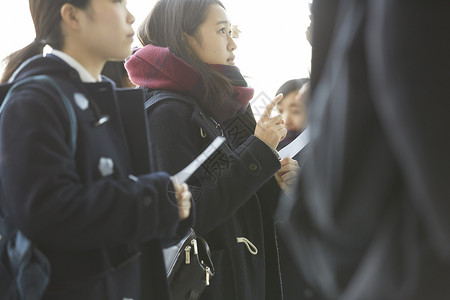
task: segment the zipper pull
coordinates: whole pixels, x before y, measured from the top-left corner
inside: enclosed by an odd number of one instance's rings
[[[194,250],[193,254],[195,255],[198,255],[198,248],[196,239],[192,239],[194,240],[191,240],[191,243],[193,247],[193,252]]]
[[[191,246],[186,246],[185,249],[185,262],[186,264],[190,264],[190,256]]]
[[[211,268],[207,267],[205,269],[206,276],[205,280],[206,284],[206,286],[209,286],[210,284],[210,269]]]

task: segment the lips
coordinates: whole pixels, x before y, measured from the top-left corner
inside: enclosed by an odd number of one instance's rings
[[[227,59],[227,63],[234,65],[235,56],[233,54],[233,56]]]

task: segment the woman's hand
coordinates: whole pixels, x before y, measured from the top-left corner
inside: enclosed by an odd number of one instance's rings
[[[290,158],[286,158],[281,161],[281,168],[275,175],[277,182],[282,190],[286,192],[289,195],[291,192],[292,187],[296,180],[296,178],[299,172],[300,168],[297,161]]]
[[[191,194],[186,183],[180,184],[182,185],[178,184],[175,183],[173,184],[175,189],[178,208],[179,214],[180,219],[183,220],[189,217],[192,204],[191,203]]]
[[[280,94],[268,104],[257,124],[254,135],[271,147],[275,150],[280,141],[286,137],[287,131],[284,125],[284,121],[281,115],[278,115],[271,118],[271,113],[279,101],[284,97]]]

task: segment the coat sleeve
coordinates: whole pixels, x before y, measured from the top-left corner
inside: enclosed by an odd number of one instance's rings
[[[68,123],[61,108],[56,106],[52,98],[27,88],[17,91],[0,116],[0,171],[1,185],[5,204],[12,218],[25,235],[42,246],[57,250],[82,250],[101,247],[113,247],[120,244],[146,241],[153,238],[173,236],[178,225],[178,209],[173,203],[173,188],[167,173],[143,175],[134,180],[127,178],[121,179],[103,178],[93,182],[83,182],[77,171],[77,165],[67,141]]]
[[[205,234],[220,225],[230,217],[266,182],[271,178],[280,167],[280,163],[269,147],[263,142],[254,136],[250,136],[247,140],[240,145],[229,157],[228,161],[216,162],[221,165],[216,168],[214,179],[201,175],[201,171],[196,172],[189,181],[195,187],[191,187],[196,201],[196,230],[201,234]],[[192,123],[192,110],[185,104],[178,101],[164,101],[149,111],[149,127],[151,146],[152,167],[156,171],[166,171],[173,174],[181,170],[200,154],[203,149],[198,149],[197,142],[201,133],[199,126]]]

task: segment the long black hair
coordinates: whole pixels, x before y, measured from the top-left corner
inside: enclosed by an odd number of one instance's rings
[[[62,34],[61,25],[61,16],[60,11],[62,6],[66,3],[70,3],[76,7],[84,9],[90,4],[90,0],[29,0],[29,6],[35,29],[36,37],[30,44],[8,56],[4,61],[5,65],[5,69],[0,82],[6,82],[20,65],[29,58],[42,53],[44,47],[48,45],[55,49],[60,50],[63,46],[64,39]]]
[[[199,74],[202,81],[205,92],[204,97],[198,100],[203,108],[208,112],[219,109],[226,108],[231,105],[229,100],[234,96],[234,91],[232,82],[199,58],[191,47],[187,39],[186,34],[197,38],[199,26],[205,21],[209,7],[216,4],[225,9],[224,5],[219,0],[159,0],[138,30],[138,38],[144,46],[150,44],[161,47],[168,47],[172,53],[182,59],[194,68]]]

